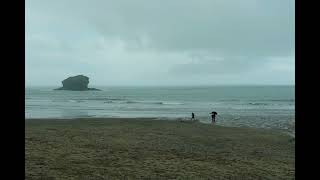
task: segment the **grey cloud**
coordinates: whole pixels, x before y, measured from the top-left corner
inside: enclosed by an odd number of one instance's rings
[[[225,78],[232,82],[247,82],[248,76],[256,76],[249,82],[277,82],[277,75],[285,78],[280,82],[293,82],[290,77],[294,77],[294,59],[295,7],[294,0],[166,0],[72,0],[58,0],[54,1],[44,0],[26,0],[26,60],[28,77],[40,83],[42,81],[39,73],[45,71],[56,79],[60,79],[62,70],[72,72],[86,72],[94,76],[107,77],[117,77],[108,82],[128,84],[128,82],[146,84],[157,80],[166,83],[169,78],[171,84],[182,82],[186,83],[190,80],[195,83],[200,77],[223,82]],[[276,72],[272,77],[264,74],[264,71],[256,71],[262,67]],[[96,80],[101,84],[105,83],[105,78]],[[279,57],[270,61],[269,57]]]
[[[197,61],[181,64],[177,64],[170,69],[169,72],[170,73],[177,75],[183,75],[181,76],[190,75],[219,75],[217,74],[226,75],[234,75],[248,72],[249,71],[258,67],[262,64],[261,62],[256,60],[257,59],[251,59],[247,57],[227,57],[221,58],[217,57],[217,58],[212,57],[202,58],[196,57]]]
[[[213,51],[229,54],[251,56],[256,55],[263,56],[272,54],[274,56],[286,56],[292,54],[294,50],[294,0],[270,0],[266,1],[258,0],[227,1],[223,0],[202,0],[174,1],[142,0],[130,1],[124,0],[112,1],[108,0],[100,1],[96,0],[86,1],[60,1],[46,10],[57,12],[62,11],[62,15],[68,18],[71,16],[78,19],[75,21],[86,21],[92,25],[102,35],[109,38],[116,38],[121,39],[134,47],[136,46],[151,49],[170,51],[206,50]],[[143,39],[148,39],[148,43],[143,44]]]
[[[142,37],[149,39],[149,44],[147,48],[159,50],[172,51],[207,50],[212,51],[217,51],[227,54],[251,56],[264,56],[268,55],[279,56],[286,56],[292,54],[294,50],[294,1],[270,1],[266,3],[265,1],[203,1],[160,1],[156,1],[135,1],[131,3],[107,3],[104,5],[114,7],[113,11],[107,11],[94,19],[90,19],[102,35],[108,36],[110,35],[115,36],[133,44],[141,44]],[[112,12],[112,16],[107,12]]]

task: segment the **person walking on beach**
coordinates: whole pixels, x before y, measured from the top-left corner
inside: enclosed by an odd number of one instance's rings
[[[217,113],[218,115],[218,113],[214,111],[210,113],[212,118],[212,123],[215,123],[216,122],[216,118],[215,120]]]
[[[195,120],[195,115],[192,111],[192,115],[191,120]]]

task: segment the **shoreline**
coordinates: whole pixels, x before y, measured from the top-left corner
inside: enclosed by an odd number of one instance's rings
[[[67,121],[88,120],[92,120],[109,121],[120,120],[139,121],[143,120],[150,121],[161,121],[180,122],[182,121],[190,123],[195,123],[190,120],[192,118],[185,118],[187,117],[182,118],[170,117],[83,117],[73,118],[75,117],[68,118],[63,117],[59,118],[25,118],[25,121],[32,121],[36,120],[43,121],[52,121],[50,120],[57,121]],[[286,134],[294,138],[295,138],[295,130],[282,129],[278,128],[255,127],[254,126],[246,125],[236,126],[238,125],[230,125],[220,124],[218,121],[218,124],[214,124],[214,126],[228,127],[233,128],[244,128],[255,129],[260,130],[258,129],[265,130],[269,130],[278,132]],[[209,122],[205,122],[200,120],[196,120],[196,122],[207,125],[211,126],[213,125]]]

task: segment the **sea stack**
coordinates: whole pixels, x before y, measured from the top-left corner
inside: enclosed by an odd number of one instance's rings
[[[62,81],[62,84],[64,86],[53,90],[63,90],[80,91],[84,91],[93,90],[100,91],[99,89],[93,88],[88,88],[89,80],[89,78],[83,75],[76,75],[78,76],[69,77],[66,79]]]

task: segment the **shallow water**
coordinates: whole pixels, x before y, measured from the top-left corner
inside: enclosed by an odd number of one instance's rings
[[[197,119],[204,123],[210,123],[210,117],[209,113],[214,110],[218,112],[217,124],[229,126],[245,126],[280,129],[294,132],[295,112],[295,105],[294,86],[217,86],[213,87],[95,87],[104,91],[57,91],[51,90],[57,87],[27,87],[25,90],[25,118],[67,118],[90,117],[154,117],[171,119],[176,118],[187,119],[191,117],[191,112],[195,113]]]

